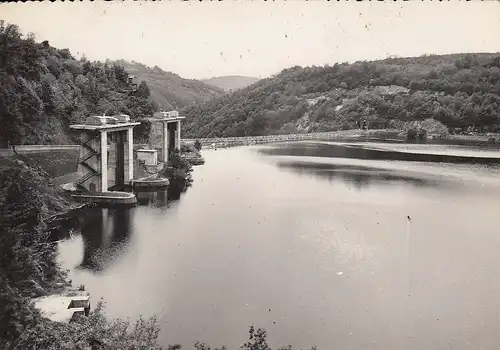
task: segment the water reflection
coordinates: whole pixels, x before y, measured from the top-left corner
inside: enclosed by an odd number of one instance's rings
[[[147,191],[148,190],[143,190],[135,192],[136,197],[139,205],[144,206],[151,206],[155,207],[164,208],[170,207],[173,202],[180,200],[181,196],[183,192],[179,187],[174,186],[170,186],[165,190],[159,191],[155,190]]]
[[[341,181],[353,186],[358,189],[366,188],[372,185],[399,184],[404,184],[416,187],[433,187],[444,186],[443,182],[437,179],[428,178],[407,172],[364,166],[339,164],[293,161],[281,161],[276,164],[278,168],[290,170],[301,175],[312,175],[319,178],[331,181]]]
[[[169,196],[167,190],[163,191],[145,191],[135,192],[136,197],[139,205],[150,206],[160,207],[164,207],[168,205]]]
[[[351,158],[367,160],[404,161],[423,162],[440,162],[460,164],[483,164],[487,165],[496,164],[500,164],[500,158],[482,156],[480,157],[449,154],[437,154],[399,151],[396,149],[376,149],[357,144],[317,143],[295,143],[260,149],[259,152],[266,155],[281,156],[325,157],[332,158]]]
[[[139,194],[140,205],[129,210],[129,227],[117,236],[114,210],[87,216],[88,222],[81,237],[61,244],[61,257],[75,284],[84,284],[95,299],[105,298],[111,317],[158,316],[162,345],[179,343],[189,347],[195,340],[237,348],[246,337],[249,324],[268,329],[271,341],[276,344],[290,344],[299,349],[317,345],[319,349],[430,349],[469,348],[500,349],[500,340],[496,331],[500,322],[500,264],[498,250],[500,246],[498,204],[499,172],[484,166],[438,164],[350,159],[318,158],[318,148],[327,157],[332,148],[300,144],[295,147],[298,155],[309,152],[311,157],[262,157],[245,148],[205,153],[206,165],[194,171],[195,185],[180,202],[167,192],[166,210],[155,208],[165,201],[164,194]],[[84,271],[74,269],[84,254],[87,266]],[[342,181],[365,190],[355,192]],[[171,203],[180,203],[173,211]]]
[[[81,264],[76,268],[83,269],[87,269],[96,272],[102,271],[112,260],[122,255],[127,250],[132,232],[131,225],[131,215],[132,209],[128,208],[116,208],[112,209],[104,208],[87,208],[79,214],[80,231],[83,239],[84,245],[83,259]]]
[[[117,207],[113,208],[91,207],[78,210],[69,218],[65,220],[64,225],[59,225],[54,232],[54,240],[71,238],[80,233],[83,243],[83,251],[81,262],[75,268],[79,270],[88,270],[97,273],[103,272],[111,263],[115,263],[124,256],[130,246],[130,241],[133,234],[133,218],[136,212],[136,208]],[[181,197],[175,189],[171,191],[167,190],[159,191],[139,191],[135,193],[138,201],[138,205],[159,208],[168,208]]]

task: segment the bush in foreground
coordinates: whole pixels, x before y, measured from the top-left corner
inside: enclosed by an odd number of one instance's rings
[[[184,347],[178,344],[165,347],[159,345],[158,339],[160,331],[157,325],[157,319],[154,317],[147,319],[140,317],[137,321],[132,323],[128,320],[117,319],[113,320],[108,319],[103,312],[105,302],[101,301],[88,317],[80,317],[70,324],[54,322],[36,315],[36,320],[31,327],[25,329],[17,339],[4,345],[6,349],[25,349],[29,348],[51,350],[89,349],[95,350],[99,349],[130,350],[140,349],[155,350],[180,350]],[[257,329],[250,325],[248,340],[238,348],[242,350],[272,350],[267,341],[267,331],[261,328]],[[227,350],[227,346],[213,347],[201,342],[195,342],[194,346],[195,350]],[[276,350],[293,350],[292,345],[278,347]],[[309,350],[316,350],[315,346]]]
[[[254,326],[250,326],[249,333],[249,340],[239,347],[240,350],[272,350],[272,349],[267,342],[267,330],[260,328],[256,330]],[[205,343],[195,342],[195,350],[228,350],[224,345],[220,348],[212,348]],[[293,350],[292,345],[282,346],[275,350]],[[179,344],[174,346],[169,346],[168,350],[177,350],[182,348]],[[318,349],[315,346],[309,349],[312,350]]]
[[[87,317],[80,317],[70,324],[54,322],[41,316],[31,303],[31,298],[50,294],[67,284],[65,274],[56,263],[56,245],[50,242],[50,238],[47,232],[46,221],[49,215],[55,211],[64,210],[63,199],[58,197],[45,175],[30,167],[20,163],[6,160],[0,170],[0,204],[2,208],[2,215],[0,221],[0,233],[2,237],[0,241],[0,349],[42,349],[46,350],[99,349],[133,350],[138,349],[159,350],[164,348],[158,342],[159,332],[156,317],[145,319],[141,317],[136,322],[120,319],[115,320],[107,318],[103,311],[104,303],[100,301]],[[239,348],[243,350],[271,350],[266,340],[266,330],[250,327],[249,340]],[[177,150],[172,156],[167,171],[174,178],[186,180],[191,171],[191,166],[181,158]],[[212,348],[206,344],[197,342],[194,347],[198,350],[221,350],[226,348]],[[166,350],[181,350],[181,345],[171,345]],[[291,349],[290,345],[279,349]]]

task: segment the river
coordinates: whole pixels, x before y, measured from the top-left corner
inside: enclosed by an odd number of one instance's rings
[[[140,206],[130,209],[91,209],[80,215],[81,232],[60,243],[59,255],[62,265],[70,270],[74,285],[84,284],[95,302],[103,296],[108,314],[118,317],[157,316],[163,345],[179,343],[190,350],[195,341],[236,349],[247,340],[248,325],[266,328],[273,346],[292,344],[295,350],[316,345],[321,349],[500,349],[500,165],[500,152],[465,146],[413,145],[370,143],[303,142],[271,146],[245,147],[202,152],[207,163],[194,169],[194,185],[178,200],[173,200],[164,193],[139,193]]]

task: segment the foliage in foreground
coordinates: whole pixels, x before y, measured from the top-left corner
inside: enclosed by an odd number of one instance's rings
[[[16,161],[4,160],[0,172],[0,204],[3,210],[0,219],[0,233],[3,237],[0,241],[0,349],[29,349],[63,350],[78,349],[109,349],[126,350],[141,349],[156,350],[163,349],[158,342],[159,330],[155,316],[148,319],[140,318],[133,323],[128,320],[107,318],[103,310],[104,303],[100,301],[87,317],[81,317],[69,324],[53,322],[42,317],[31,303],[31,298],[49,294],[67,286],[65,274],[56,263],[56,245],[51,242],[47,232],[46,219],[49,214],[65,209],[64,199],[59,197],[49,185],[45,174]],[[249,340],[239,348],[243,350],[271,350],[266,340],[266,330],[250,327]],[[190,174],[191,165],[181,158],[178,151],[173,153],[169,165],[172,176],[186,180],[186,174]],[[221,350],[226,348],[212,348],[206,344],[197,342],[194,347],[198,350]],[[181,345],[173,345],[166,348],[170,350],[181,349]],[[290,350],[291,346],[279,348]]]
[[[163,349],[158,344],[159,329],[156,324],[156,317],[147,320],[140,318],[134,323],[123,319],[112,320],[108,319],[103,312],[103,305],[101,301],[88,317],[82,316],[70,324],[53,322],[47,319],[39,318],[37,323],[23,332],[12,344],[20,348],[29,348],[53,350],[87,349],[91,347],[99,349],[115,349],[119,350],[140,349],[149,349],[154,350]]]
[[[249,340],[239,347],[240,350],[272,350],[267,341],[267,330],[260,328],[256,330],[254,326],[250,326],[249,331]],[[228,349],[224,346],[220,348],[212,348],[204,343],[195,342],[195,346],[196,350],[226,350]],[[275,350],[293,350],[292,345],[282,346]],[[170,346],[167,350],[176,350],[182,348],[178,345],[174,346]],[[315,350],[317,349],[314,345],[310,350]]]
[[[0,242],[0,340],[15,339],[27,327],[36,323],[37,313],[28,306],[29,298],[41,296],[50,292],[65,284],[65,275],[56,264],[56,249],[55,244],[51,243],[46,224],[44,220],[50,214],[64,209],[64,199],[59,197],[47,185],[47,178],[35,170],[15,161],[4,160],[4,164],[0,169],[0,205],[2,212],[0,219],[0,234],[2,238]]]
[[[0,205],[2,209],[0,220],[0,314],[0,349],[25,349],[29,348],[42,349],[87,349],[92,344],[111,344],[111,349],[160,349],[157,343],[158,329],[154,318],[147,320],[141,318],[132,326],[125,320],[107,320],[102,311],[102,304],[92,311],[90,317],[83,317],[73,324],[58,323],[42,318],[31,302],[33,298],[50,294],[68,286],[65,272],[61,270],[56,261],[56,244],[52,242],[47,229],[47,218],[53,213],[68,209],[68,204],[51,187],[45,174],[18,161],[5,158],[0,171]]]
[[[147,320],[141,317],[135,322],[121,319],[111,320],[106,317],[103,311],[104,303],[101,301],[88,317],[80,317],[74,322],[69,324],[53,322],[46,319],[40,318],[36,325],[25,330],[17,340],[9,346],[21,348],[29,348],[52,350],[95,349],[133,350],[137,349],[158,350],[179,350],[184,348],[179,344],[164,347],[158,344],[158,339],[160,331],[157,325],[157,319],[153,317]],[[263,328],[256,329],[250,325],[249,334],[249,339],[238,348],[242,350],[272,350],[267,341],[267,332]],[[197,350],[227,350],[226,346],[214,348],[204,343],[196,342],[193,347]],[[292,345],[278,347],[276,350],[293,350]],[[310,350],[316,350],[315,346]]]

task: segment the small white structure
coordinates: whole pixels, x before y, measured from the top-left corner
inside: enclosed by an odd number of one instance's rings
[[[158,163],[157,150],[151,149],[142,149],[136,151],[137,153],[137,159],[140,160],[144,161],[144,164],[148,166],[156,166]]]
[[[88,316],[90,309],[90,294],[82,292],[83,293],[69,293],[65,295],[51,295],[35,299],[34,304],[35,308],[39,309],[43,317],[47,318],[53,321],[58,322],[68,323],[72,321],[76,315]]]

